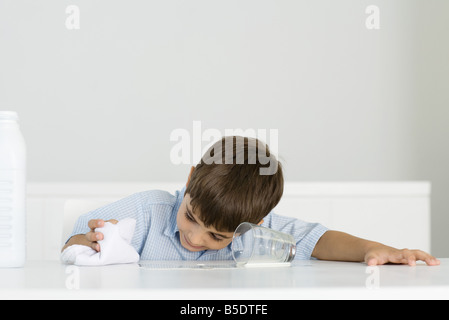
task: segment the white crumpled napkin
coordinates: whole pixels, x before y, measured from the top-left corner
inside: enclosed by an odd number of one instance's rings
[[[95,229],[95,232],[101,232],[104,236],[103,240],[98,241],[100,248],[100,253],[87,246],[81,245],[73,245],[65,249],[61,254],[61,262],[68,264],[74,264],[80,266],[97,266],[114,264],[133,263],[138,262],[140,258],[138,253],[131,244],[130,244],[135,230],[136,220],[131,218],[127,218],[120,221],[115,225],[109,222],[105,223],[104,227]]]

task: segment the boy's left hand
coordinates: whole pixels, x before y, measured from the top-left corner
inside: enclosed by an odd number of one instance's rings
[[[419,250],[415,250],[403,249],[401,250],[386,246],[381,246],[370,249],[366,252],[364,261],[370,266],[381,265],[389,263],[400,264],[407,264],[411,266],[415,266],[417,260],[425,261],[427,265],[432,266],[440,265],[440,261],[426,252]]]

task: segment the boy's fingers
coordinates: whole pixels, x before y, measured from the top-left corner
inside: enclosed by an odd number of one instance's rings
[[[91,242],[90,247],[98,252],[100,251],[100,245],[96,242],[104,239],[104,237],[103,233],[99,232],[95,232],[95,229],[98,228],[104,227],[105,222],[109,222],[113,224],[117,224],[118,222],[117,220],[113,219],[105,221],[102,219],[93,219],[88,222],[88,227],[92,230],[85,234],[86,239]]]
[[[86,239],[90,242],[89,245],[91,248],[98,252],[100,251],[100,246],[97,241],[102,239],[103,235],[100,233],[96,233],[91,231],[85,234]],[[101,238],[101,239],[97,239],[97,238]]]
[[[432,266],[441,264],[440,263],[440,261],[431,255],[423,251],[419,250],[403,250],[405,251],[404,256],[407,260],[408,264],[412,266],[416,265],[416,261],[423,261],[427,263],[425,264]]]
[[[100,251],[100,245],[96,242],[92,242],[91,244],[91,248],[98,252]]]
[[[89,220],[88,225],[89,228],[93,230],[93,229],[103,227],[105,222],[103,219],[91,219],[93,220]]]
[[[100,232],[95,232],[91,231],[85,234],[86,237],[89,241],[94,242],[101,240],[103,240],[104,235]]]
[[[390,261],[387,261],[389,260],[384,258],[384,257],[374,254],[370,255],[365,258],[365,261],[369,267],[370,266],[382,265]]]
[[[412,255],[408,257],[408,265],[413,266],[417,265],[416,264],[416,257],[413,255]]]
[[[440,260],[437,259],[433,257],[426,259],[425,261],[427,265],[432,266],[436,266],[440,265]]]
[[[391,252],[387,254],[377,254],[373,253],[369,254],[365,257],[365,261],[368,266],[382,265],[386,263],[402,264],[406,264],[411,266],[415,266],[417,261],[425,261],[426,264],[430,266],[436,266],[440,265],[440,261],[431,255],[425,252],[420,250],[415,250],[404,249],[400,250],[396,250],[395,252]]]
[[[440,263],[440,261],[433,256],[425,252],[418,250],[417,250],[416,254],[416,258],[419,260],[425,261],[427,265],[433,266],[434,265],[439,265]]]

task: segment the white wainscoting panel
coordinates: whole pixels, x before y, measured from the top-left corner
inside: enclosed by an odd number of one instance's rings
[[[283,198],[274,211],[279,214],[285,215],[312,222],[319,222],[332,229],[348,232],[354,235],[398,247],[418,248],[430,252],[430,184],[426,182],[340,182],[310,183],[286,182]],[[54,260],[59,258],[63,235],[64,213],[67,203],[72,204],[84,200],[88,203],[115,201],[134,193],[146,190],[159,189],[173,192],[182,188],[183,183],[33,183],[27,185],[27,255],[29,260]]]

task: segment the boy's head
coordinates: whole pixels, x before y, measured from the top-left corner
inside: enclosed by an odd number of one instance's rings
[[[261,223],[263,219],[279,202],[283,193],[284,180],[281,166],[266,144],[255,138],[233,137],[225,137],[213,145],[203,156],[199,164],[191,170],[187,184],[184,199],[178,212],[177,221],[182,245],[191,251],[200,251],[210,249],[217,250],[226,247],[232,240],[233,232],[241,222]]]

